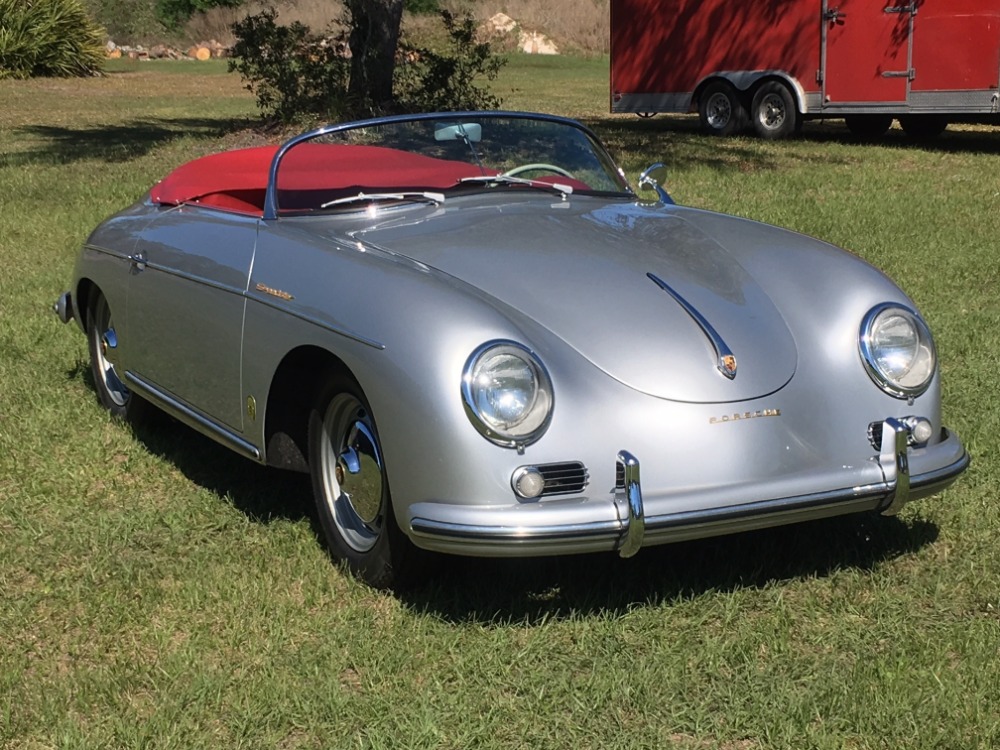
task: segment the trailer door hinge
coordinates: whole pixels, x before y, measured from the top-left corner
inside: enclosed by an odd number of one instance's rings
[[[905,6],[888,6],[884,8],[884,12],[893,14],[906,13],[911,13],[912,15],[916,15],[918,10],[916,3],[912,3]]]
[[[821,69],[817,69],[815,78],[817,83],[822,83],[823,81],[823,73]]]

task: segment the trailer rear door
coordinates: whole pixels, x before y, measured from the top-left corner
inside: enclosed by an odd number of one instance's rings
[[[850,103],[906,103],[911,67],[911,38],[914,3],[907,0],[822,0],[823,46],[823,106],[833,108]]]

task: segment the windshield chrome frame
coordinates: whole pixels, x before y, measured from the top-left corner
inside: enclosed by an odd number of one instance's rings
[[[544,121],[569,126],[585,133],[601,157],[605,157],[622,181],[628,193],[635,194],[633,188],[624,177],[623,173],[598,136],[588,127],[573,119],[541,113],[495,110],[440,112],[386,116],[323,126],[294,137],[280,146],[271,162],[265,198],[263,217],[264,221],[278,219],[277,182],[278,170],[287,152],[292,148],[304,142],[323,136],[345,131],[392,124],[447,119],[479,118],[533,120]]]

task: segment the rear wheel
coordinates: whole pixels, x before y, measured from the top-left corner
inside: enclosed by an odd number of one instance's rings
[[[148,404],[129,390],[116,364],[117,336],[111,309],[103,294],[97,293],[87,310],[87,333],[91,364],[91,370],[97,395],[102,405],[114,416],[134,423],[139,421],[147,411]]]
[[[374,418],[361,392],[353,382],[337,378],[319,397],[310,413],[308,429],[309,464],[318,515],[331,555],[357,577],[375,588],[389,588],[414,578],[414,564],[419,552],[398,527],[393,511],[386,472]]]
[[[771,140],[787,137],[797,131],[799,119],[794,99],[788,87],[781,82],[772,80],[764,83],[758,88],[753,98],[751,108],[751,123],[755,132],[759,137]]]
[[[860,138],[872,139],[878,138],[885,134],[891,126],[893,119],[892,115],[874,114],[845,115],[845,124],[849,131],[854,135]]]
[[[724,81],[717,81],[708,85],[699,98],[699,115],[702,128],[707,132],[714,135],[726,136],[741,132],[747,125],[747,114],[738,91],[730,84]]]
[[[929,114],[921,115],[904,115],[899,118],[900,124],[906,134],[914,138],[933,138],[938,136],[947,128],[948,122],[946,116]]]

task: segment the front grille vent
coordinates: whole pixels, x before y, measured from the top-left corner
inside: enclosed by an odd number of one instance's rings
[[[582,462],[565,462],[541,465],[536,467],[544,479],[544,489],[541,496],[548,496],[562,494],[573,494],[582,492],[589,483],[589,473]]]
[[[869,442],[875,450],[880,452],[881,449],[884,421],[877,421],[869,424],[867,433]]]
[[[618,490],[623,490],[625,487],[625,469],[624,464],[620,462],[616,462],[615,489]]]

